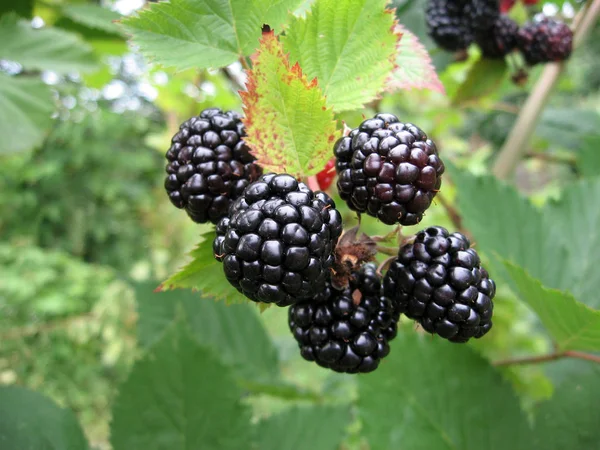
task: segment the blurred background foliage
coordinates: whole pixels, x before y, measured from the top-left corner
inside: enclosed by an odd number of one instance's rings
[[[238,88],[244,79],[239,63],[221,71],[172,71],[146,65],[112,21],[143,6],[143,0],[84,1],[30,0],[2,2],[0,13],[14,12],[34,28],[55,27],[76,36],[96,63],[94,70],[54,70],[50,67],[26,68],[0,56],[0,75],[38,81],[51,91],[55,111],[53,121],[34,147],[17,153],[3,147],[0,163],[0,384],[27,386],[76,411],[94,448],[107,449],[110,408],[118,386],[143,348],[136,337],[137,303],[152,291],[139,286],[154,286],[183,264],[185,252],[191,250],[207,227],[198,227],[170,205],[163,191],[163,156],[174,130],[187,118],[210,106],[241,110]],[[422,0],[394,0],[398,18],[428,46],[449,96],[423,91],[411,91],[388,95],[361,111],[339,115],[350,127],[378,111],[391,112],[426,129],[447,158],[459,167],[484,172],[505,139],[540,70],[533,70],[524,86],[513,85],[510,76],[519,61],[482,68],[475,48],[464,62],[454,62],[451,55],[438,51],[426,35]],[[600,137],[600,25],[574,55],[541,120],[527,156],[517,170],[517,187],[542,202],[571,180],[600,170],[597,156]],[[321,396],[346,400],[357,396],[353,378],[327,372],[302,360],[287,329],[285,310],[272,308],[258,317],[273,341],[283,378],[276,393],[254,385],[250,399],[255,417],[265,417],[294,403]],[[493,331],[486,339],[470,344],[489,360],[550,351],[550,343],[533,314],[507,288],[499,290]],[[502,371],[516,389],[526,409],[552,394],[553,384],[576,365],[565,360],[543,366],[516,366]],[[542,2],[533,8],[516,7],[512,14],[521,21],[539,11],[571,19],[578,2]],[[431,209],[423,223],[453,227],[444,209],[438,204]],[[367,217],[363,222],[365,232],[382,235],[390,230]],[[451,183],[445,183],[443,197],[452,202],[455,194]],[[349,228],[356,218],[339,202]],[[351,433],[347,448],[359,448],[360,440]],[[309,0],[299,10],[308,8]]]

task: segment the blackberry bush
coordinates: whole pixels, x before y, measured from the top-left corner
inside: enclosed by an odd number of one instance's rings
[[[445,167],[439,156],[435,145],[420,128],[410,123],[402,123],[393,114],[378,114],[374,118],[366,120],[349,134],[336,142],[334,150],[338,175],[337,185],[340,195],[354,211],[361,213],[365,212],[379,219],[386,224],[414,225],[419,223],[440,188]]]
[[[471,248],[469,240],[459,232],[450,234],[444,227],[430,227],[416,235],[415,242],[404,245],[400,250],[398,256],[384,277],[384,293],[395,302],[399,312],[419,322],[425,330],[457,343],[467,342],[471,338],[480,338],[492,328],[493,300],[495,293],[495,282],[490,279],[486,270],[481,267],[477,252]]]
[[[475,41],[480,48],[484,57],[491,58],[502,58],[514,50],[517,45],[517,36],[519,31],[519,27],[517,23],[513,21],[509,16],[501,15],[491,27],[481,32],[476,33],[476,37]]]
[[[561,22],[548,18],[544,18],[536,22],[532,22],[522,27],[518,34],[518,46],[528,64],[533,65],[540,63],[554,62],[566,60],[570,57],[573,46],[573,33],[569,26]]]
[[[224,112],[217,108],[210,108],[184,122],[172,139],[172,144],[166,155],[167,161],[165,187],[171,201],[176,207],[185,209],[190,218],[197,223],[216,222],[226,214],[232,201],[241,195],[245,187],[260,176],[262,170],[256,163],[244,141],[245,131],[239,115],[232,111]]]
[[[377,368],[382,358],[388,355],[390,351],[389,342],[396,336],[397,330],[398,313],[394,309],[391,301],[382,295],[381,286],[381,276],[377,273],[375,264],[364,264],[351,278],[349,286],[341,291],[328,286],[315,301],[299,303],[289,307],[289,327],[300,348],[303,358],[335,371],[348,373],[371,372]]]
[[[286,174],[267,174],[248,186],[243,193],[232,205],[227,216],[218,223],[213,248],[216,260],[222,261],[225,276],[230,283],[251,300],[285,306],[314,297],[324,291],[334,259],[333,252],[342,230],[341,217],[332,199],[322,191],[313,192],[305,184]]]
[[[429,0],[426,11],[426,21],[429,35],[436,43],[439,47],[452,52],[466,49],[471,43],[473,39],[472,29],[465,14],[465,8],[469,0]]]

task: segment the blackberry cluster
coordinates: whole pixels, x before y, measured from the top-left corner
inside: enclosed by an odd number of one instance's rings
[[[244,141],[245,131],[239,115],[233,111],[224,112],[215,107],[201,112],[199,116],[191,118],[182,124],[179,130],[172,139],[172,144],[166,155],[168,162],[166,169],[167,175],[164,185],[171,201],[177,208],[185,209],[190,218],[197,223],[216,222],[227,214],[230,204],[241,195],[246,186],[260,176],[262,170],[256,163]]]
[[[568,59],[572,52],[573,44],[573,32],[566,24],[547,18],[545,18],[537,22],[533,22],[526,25],[519,31],[517,39],[519,48],[528,64],[533,65],[540,63],[562,61]]]
[[[484,32],[493,27],[500,14],[500,5],[499,0],[470,0],[465,7],[465,15],[471,27],[474,32]]]
[[[429,35],[435,41],[437,45],[446,50],[453,52],[466,49],[471,43],[473,39],[473,33],[467,17],[465,13],[465,8],[469,0],[429,0],[426,11],[426,21]]]
[[[390,351],[389,342],[396,336],[398,316],[390,300],[381,294],[381,279],[374,264],[365,264],[353,276],[348,287],[343,290],[336,290],[330,287],[325,294],[315,301],[301,303],[291,306],[289,310],[289,327],[301,350],[301,354],[307,361],[315,361],[318,365],[339,372],[349,373],[370,372],[377,368],[381,359],[388,355]]]
[[[334,259],[333,252],[342,230],[341,214],[336,210],[334,201],[324,192],[313,193],[305,184],[286,174],[266,174],[247,187],[239,198],[232,204],[228,215],[217,224],[217,236],[214,241],[213,248],[216,259],[223,262],[224,273],[230,283],[251,300],[285,306],[314,297],[325,290]]]
[[[443,227],[431,227],[417,234],[415,242],[403,246],[384,278],[384,294],[394,301],[400,312],[413,319],[417,320],[426,331],[437,334],[453,342],[462,343],[466,342],[471,338],[480,338],[492,328],[493,300],[496,288],[494,281],[490,279],[485,269],[481,267],[479,258],[476,251],[470,248],[470,241],[460,233],[450,233]]]
[[[519,31],[519,25],[507,16],[501,15],[496,20],[492,26],[480,32],[476,33],[475,41],[480,48],[484,57],[492,59],[503,58],[517,47],[517,35]]]
[[[334,148],[338,178],[337,186],[341,197],[352,210],[362,213],[366,212],[387,224],[415,225],[421,220],[440,187],[445,167],[439,156],[435,145],[420,128],[410,123],[402,123],[393,114],[378,114],[372,119],[365,120],[358,128],[351,131],[349,135],[338,140]]]

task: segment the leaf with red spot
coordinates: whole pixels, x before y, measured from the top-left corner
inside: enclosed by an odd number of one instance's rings
[[[445,94],[445,89],[438,76],[432,63],[431,58],[426,49],[416,36],[401,25],[398,25],[396,29],[402,36],[398,44],[398,50],[396,62],[396,67],[388,81],[387,86],[388,91],[415,89],[429,89],[440,93]]]
[[[337,130],[332,109],[327,107],[325,98],[316,78],[311,81],[305,76],[298,64],[291,66],[288,58],[273,32],[263,34],[259,51],[252,57],[253,67],[248,73],[247,92],[241,92],[245,112],[246,140],[258,162],[266,171],[283,172],[288,173],[298,178],[316,174],[321,170],[331,156],[334,142],[340,134]]]

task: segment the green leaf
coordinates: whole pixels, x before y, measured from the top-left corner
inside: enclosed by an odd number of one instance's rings
[[[11,77],[0,73],[0,133],[3,137],[0,143],[0,154],[29,150],[42,142],[46,131],[53,123],[52,114],[54,110],[54,104],[49,87],[39,80],[21,77]]]
[[[7,13],[13,12],[23,17],[28,18],[32,17],[34,2],[34,0],[20,0],[16,1],[8,1],[0,2],[0,16],[1,16]]]
[[[38,393],[16,386],[0,387],[0,443],[2,448],[8,450],[84,450],[88,448],[88,444],[81,428],[74,414],[69,410],[61,408],[48,398]]]
[[[386,87],[388,91],[392,91],[407,89],[429,89],[445,95],[445,89],[438,76],[433,65],[431,58],[424,45],[419,41],[418,37],[403,26],[399,25],[397,31],[401,36],[398,47],[396,62],[396,66]]]
[[[145,356],[135,364],[128,379],[121,387],[119,396],[113,408],[113,420],[111,426],[111,442],[115,450],[209,449],[248,449],[250,445],[251,429],[250,424],[251,412],[240,400],[242,392],[237,386],[232,373],[212,352],[201,346],[189,336],[184,326],[176,323]]]
[[[309,79],[316,78],[326,97],[328,106],[332,106],[335,112],[358,109],[378,96],[394,67],[398,37],[394,32],[394,11],[385,10],[387,0],[316,0],[306,17],[292,19],[285,36],[281,38],[285,49],[290,55],[291,63],[298,62]]]
[[[27,20],[20,20],[13,13],[0,17],[0,42],[4,42],[0,49],[0,59],[6,59],[18,62],[27,69],[50,70],[59,73],[66,73],[74,71],[88,72],[96,69],[97,65],[89,45],[82,40],[75,34],[55,28],[33,29]]]
[[[568,108],[549,108],[545,109],[541,116],[540,120],[535,132],[536,136],[540,137],[548,141],[552,145],[575,150],[579,150],[582,145],[585,138],[591,135],[599,135],[598,124],[600,121],[600,115],[594,110],[572,107]]]
[[[202,236],[202,240],[198,245],[190,254],[192,261],[185,266],[160,285],[159,289],[163,291],[175,289],[190,289],[199,291],[204,297],[208,297],[217,300],[223,300],[226,304],[237,303],[243,303],[248,300],[224,279],[222,264],[214,259],[212,244],[215,236],[214,232],[208,232]]]
[[[551,335],[555,343],[560,350],[579,350],[600,351],[600,311],[596,311],[576,300],[571,294],[552,289],[545,288],[539,281],[528,275],[526,271],[518,266],[506,261],[505,265],[516,286],[519,295],[536,313]]]
[[[336,138],[336,126],[332,110],[326,106],[322,91],[317,85],[315,80],[309,82],[298,65],[291,67],[281,45],[273,33],[264,34],[259,52],[253,57],[253,69],[248,72],[247,92],[241,92],[244,105],[246,131],[247,135],[246,141],[265,171],[284,172],[299,178],[319,173],[330,158],[333,144]]]
[[[169,2],[154,3],[140,12],[138,16],[125,19],[123,23],[132,36],[134,42],[139,45],[143,54],[164,66],[171,66],[181,70],[192,68],[222,67],[234,62],[241,56],[250,55],[258,45],[264,20],[268,20],[271,28],[278,29],[285,19],[288,9],[292,10],[299,0],[281,0],[274,2],[259,0],[173,0]]]
[[[348,407],[338,406],[314,406],[301,408],[292,408],[260,422],[258,426],[259,450],[335,450],[339,448],[345,433],[345,429],[351,421]]]
[[[71,20],[84,26],[100,30],[107,33],[119,35],[122,34],[122,29],[114,22],[119,20],[123,16],[107,8],[92,4],[72,4],[62,6],[62,13]]]
[[[597,449],[600,442],[600,410],[598,406],[600,402],[600,371],[596,368],[581,374],[575,374],[559,386],[551,399],[539,405],[535,412],[535,434],[537,441],[533,448],[537,450],[562,450],[566,449],[579,450]]]
[[[415,450],[473,450],[530,449],[531,434],[525,416],[520,408],[518,399],[502,376],[468,346],[454,344],[414,333],[408,329],[391,343],[392,352],[374,373],[358,378],[359,395],[358,413],[363,426],[363,433],[369,442],[370,448],[381,450],[396,450],[401,448]]]
[[[475,63],[470,69],[466,79],[459,87],[452,100],[453,105],[464,105],[470,103],[476,102],[490,94],[496,92],[506,77],[508,70],[507,64],[503,59],[499,60],[483,58]]]
[[[138,334],[140,343],[145,347],[149,347],[162,337],[172,324],[177,321],[179,307],[183,309],[185,321],[188,325],[192,336],[199,342],[218,351],[222,361],[237,369],[240,374],[247,379],[258,380],[275,380],[279,376],[278,353],[258,316],[257,308],[249,304],[243,304],[227,306],[201,297],[198,293],[187,291],[153,292],[155,283],[140,283],[136,289],[139,319],[138,324]],[[221,283],[227,283],[223,275]]]
[[[584,177],[591,177],[600,176],[600,136],[589,136],[584,139],[581,149],[579,153],[579,157],[577,161],[577,165]]]

